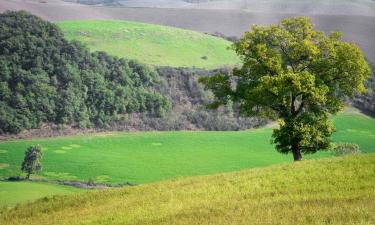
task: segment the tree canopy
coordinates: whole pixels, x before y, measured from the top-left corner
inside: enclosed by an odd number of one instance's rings
[[[345,98],[351,97],[356,93],[365,92],[364,82],[371,76],[371,70],[362,52],[355,43],[342,41],[342,33],[334,32],[327,36],[322,32],[315,29],[311,20],[305,17],[295,17],[290,19],[284,19],[279,24],[267,26],[253,26],[252,31],[248,32],[234,45],[234,49],[241,58],[243,63],[242,67],[234,69],[232,75],[217,74],[216,76],[201,79],[208,89],[212,90],[216,98],[212,105],[214,107],[225,104],[230,100],[238,104],[242,113],[248,116],[254,115],[274,119],[278,119],[280,127],[274,130],[273,141],[276,145],[277,150],[282,153],[293,152],[294,160],[302,160],[301,151],[305,153],[313,153],[330,147],[330,136],[334,130],[329,118],[329,114],[335,114],[343,108]]]
[[[110,56],[103,52],[90,53],[87,48],[77,42],[68,42],[58,27],[51,23],[25,12],[6,12],[0,15],[0,134],[7,133],[18,133],[23,129],[38,128],[43,123],[68,124],[79,127],[106,127],[115,121],[121,119],[121,115],[134,112],[146,112],[156,116],[162,116],[171,109],[171,104],[169,100],[156,91],[155,86],[159,81],[159,76],[154,70],[132,61]]]

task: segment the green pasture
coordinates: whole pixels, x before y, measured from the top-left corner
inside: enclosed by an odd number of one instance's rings
[[[231,46],[231,42],[212,36],[197,32],[176,28],[151,24],[126,21],[104,20],[80,20],[76,21],[67,21],[57,22],[57,24],[62,30],[68,40],[77,40],[82,42],[88,46],[91,51],[104,51],[112,55],[130,59],[134,59],[146,64],[162,66],[183,67],[191,67],[211,69],[225,65],[233,65],[240,62],[234,51],[227,48]]]
[[[279,154],[270,143],[272,128],[262,128],[247,131],[219,132],[202,131],[198,132],[181,131],[161,132],[128,132],[106,133],[54,138],[8,141],[0,143],[0,179],[20,174],[20,167],[26,149],[29,145],[40,144],[44,148],[43,171],[37,176],[55,180],[76,180],[85,181],[92,179],[101,183],[120,183],[129,182],[138,184],[154,182],[173,178],[236,171],[249,168],[270,166],[269,165],[292,162],[292,156]],[[375,152],[375,119],[356,113],[343,113],[333,118],[338,131],[334,135],[334,140],[357,143],[365,153]],[[305,158],[317,158],[331,156],[331,152],[321,152],[313,155],[305,156]]]
[[[0,181],[0,207],[5,206],[13,206],[17,204],[17,203],[21,203],[30,202],[40,198],[45,197],[56,195],[66,195],[86,191],[83,189],[75,188],[73,187],[60,185],[56,184],[40,182],[8,182]]]

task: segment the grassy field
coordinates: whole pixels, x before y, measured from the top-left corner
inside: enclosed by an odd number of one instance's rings
[[[274,166],[262,169],[254,169],[233,173],[183,179],[139,186],[103,191],[97,191],[85,194],[45,199],[9,210],[3,210],[0,214],[0,224],[30,224],[67,224],[71,225],[78,224],[151,224],[155,225],[160,224],[213,224],[217,225],[240,224],[375,224],[375,169],[375,153],[366,155],[352,156],[307,161],[291,164]]]
[[[60,185],[49,183],[25,182],[0,182],[0,206],[13,206],[20,203],[30,202],[43,197],[57,195],[65,195],[82,192],[85,190],[72,187]]]
[[[93,51],[100,50],[116,56],[134,59],[147,64],[162,66],[185,67],[210,68],[220,67],[224,65],[233,65],[239,62],[237,57],[233,51],[226,49],[232,44],[223,39],[192,31],[157,25],[124,21],[83,20],[79,21],[65,21],[57,23],[69,40],[78,40],[86,44]]]
[[[20,167],[26,148],[33,144],[41,144],[45,152],[43,160],[43,171],[39,176],[54,180],[77,180],[86,181],[91,178],[100,183],[121,183],[125,182],[140,183],[149,183],[173,178],[236,171],[249,168],[269,166],[275,164],[292,162],[292,155],[280,155],[270,143],[272,128],[263,128],[248,131],[232,132],[144,132],[122,133],[107,133],[66,137],[28,140],[10,141],[0,143],[0,179],[20,174]],[[364,152],[375,152],[375,120],[357,113],[344,113],[334,118],[337,131],[334,135],[334,140],[358,143]],[[331,152],[321,152],[315,155],[305,156],[309,158],[317,158],[331,156]]]

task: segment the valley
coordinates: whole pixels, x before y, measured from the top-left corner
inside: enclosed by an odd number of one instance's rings
[[[375,198],[375,67],[375,1],[364,0],[297,1],[293,0],[69,0],[0,0],[0,225],[31,224],[106,224],[314,224],[374,224]],[[343,32],[343,39],[334,31]]]

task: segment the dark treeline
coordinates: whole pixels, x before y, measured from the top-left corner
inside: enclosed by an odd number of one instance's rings
[[[90,53],[85,47],[76,42],[68,42],[63,36],[62,32],[53,24],[25,12],[7,12],[0,15],[0,134],[9,133],[17,133],[24,129],[39,128],[43,123],[66,124],[81,128],[94,127],[108,127],[114,122],[124,119],[128,113],[146,113],[151,116],[162,117],[171,109],[171,102],[159,93],[154,88],[159,81],[159,76],[155,71],[134,62],[110,56],[103,52]]]

